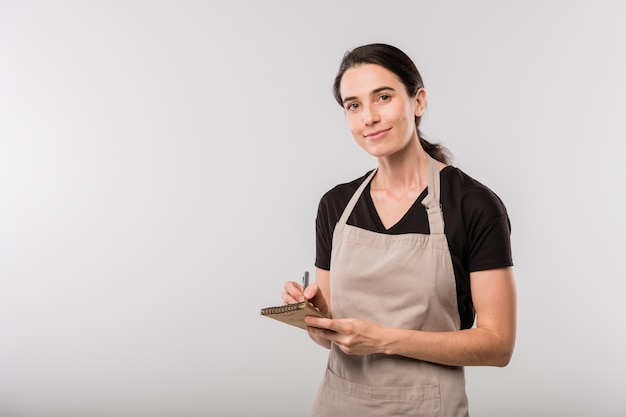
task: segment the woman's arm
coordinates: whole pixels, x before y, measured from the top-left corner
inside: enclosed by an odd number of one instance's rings
[[[505,366],[509,363],[514,348],[516,333],[516,292],[512,267],[470,273],[472,297],[477,317],[476,325],[473,329],[445,332],[431,332],[391,328],[367,321],[355,319],[324,319],[312,317],[306,317],[306,322],[329,330],[309,327],[309,334],[319,343],[320,339],[335,343],[347,354],[366,354],[377,353],[394,354],[447,365],[460,366],[482,365]]]

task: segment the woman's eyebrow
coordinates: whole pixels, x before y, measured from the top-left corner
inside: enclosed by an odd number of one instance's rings
[[[370,92],[370,96],[372,96],[380,93],[381,92],[389,90],[391,91],[395,91],[395,89],[391,87],[386,86],[382,86],[375,89]],[[349,101],[354,100],[358,99],[357,98],[356,96],[351,96],[343,99],[342,102],[344,104]]]
[[[370,94],[371,95],[375,95],[381,92],[388,90],[395,91],[395,89],[391,87],[385,86],[383,86],[373,90]]]

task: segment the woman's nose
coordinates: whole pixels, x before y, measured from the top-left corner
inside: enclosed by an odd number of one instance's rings
[[[364,124],[369,126],[374,124],[379,121],[379,117],[378,114],[373,107],[369,106],[367,106],[363,108],[362,115]]]

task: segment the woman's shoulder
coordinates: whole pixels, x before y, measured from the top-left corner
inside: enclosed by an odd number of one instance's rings
[[[363,175],[353,180],[337,184],[324,193],[320,200],[320,206],[340,206],[345,207],[352,196],[367,177],[372,171],[372,169]]]
[[[496,217],[503,216],[507,214],[505,205],[498,195],[489,187],[480,181],[469,175],[459,168],[452,166],[447,166],[441,172],[441,178],[442,188],[441,192],[442,206],[446,203],[459,206],[468,214],[473,213],[479,215],[486,215],[491,218]]]

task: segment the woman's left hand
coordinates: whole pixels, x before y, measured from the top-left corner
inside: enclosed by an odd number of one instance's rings
[[[304,319],[309,326],[307,329],[310,335],[323,338],[335,344],[345,353],[351,355],[363,355],[384,352],[384,340],[383,336],[386,328],[376,323],[364,320],[350,318],[346,319],[330,319],[309,316]]]

